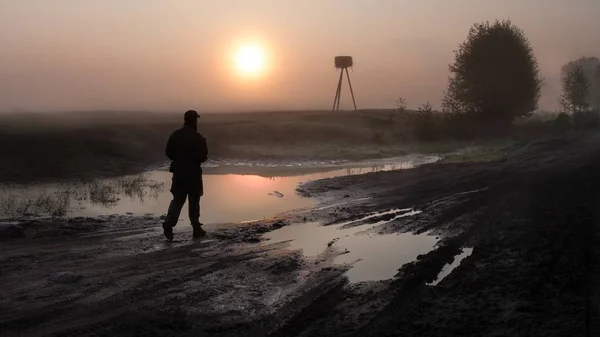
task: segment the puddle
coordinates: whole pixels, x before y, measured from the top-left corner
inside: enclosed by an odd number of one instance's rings
[[[422,212],[418,210],[406,209],[392,209],[388,211],[377,212],[358,219],[347,221],[340,223],[336,223],[335,225],[341,228],[348,225],[354,224],[361,225],[365,221],[371,219],[388,215],[397,214],[393,218],[386,220],[382,220],[378,222],[369,224],[372,226],[378,226],[392,221],[399,218],[409,216],[416,215]]]
[[[389,279],[394,277],[401,266],[416,259],[418,255],[425,254],[434,248],[437,242],[436,237],[425,234],[417,235],[409,233],[398,233],[383,235],[379,234],[373,229],[394,219],[383,221],[372,224],[347,228],[343,227],[354,222],[358,222],[388,213],[399,212],[403,210],[393,210],[374,214],[361,219],[336,225],[324,226],[318,223],[311,223],[288,226],[265,234],[265,238],[271,239],[267,243],[289,242],[288,250],[301,250],[306,257],[327,258],[332,257],[334,263],[343,264],[351,264],[352,268],[346,273],[351,282],[373,281]],[[420,211],[404,210],[406,212],[398,215],[393,219],[418,214]]]
[[[450,264],[446,264],[442,269],[438,275],[436,280],[426,285],[432,286],[436,286],[456,268],[457,268],[464,259],[472,254],[474,248],[463,248],[461,253],[454,257],[454,261]]]
[[[433,156],[409,156],[376,161],[347,163],[343,165],[355,167],[314,167],[307,173],[290,176],[280,176],[277,170],[268,172],[274,176],[234,174],[204,174],[204,195],[201,200],[201,220],[208,229],[218,224],[262,219],[295,209],[314,206],[317,201],[297,195],[296,190],[298,184],[308,181],[339,176],[407,168],[438,160]],[[3,193],[0,197],[0,206],[5,206],[11,203],[18,203],[18,198],[22,198],[25,205],[31,201],[44,206],[40,212],[44,214],[54,208],[65,207],[68,216],[75,217],[79,216],[90,217],[113,214],[142,216],[146,215],[159,216],[165,214],[172,197],[169,191],[171,180],[171,173],[164,171],[153,171],[143,174],[143,178],[125,177],[104,180],[90,184],[92,186],[51,185],[12,187],[3,188]],[[181,213],[179,226],[183,229],[188,228],[187,201]],[[72,190],[78,193],[66,194],[64,190]],[[80,190],[84,190],[86,197],[81,197]],[[325,170],[314,173],[314,169]],[[16,207],[23,205],[12,205]]]

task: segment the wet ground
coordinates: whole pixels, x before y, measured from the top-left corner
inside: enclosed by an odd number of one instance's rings
[[[413,169],[338,177],[306,183],[297,190],[318,202],[301,209],[250,223],[214,228],[206,238],[195,241],[182,230],[172,244],[160,238],[158,217],[121,216],[18,222],[28,237],[1,242],[0,335],[15,336],[120,336],[146,335],[151,336],[387,336],[598,336],[600,256],[600,178],[600,141],[596,136],[571,142],[541,143],[505,161],[492,163],[434,164]]]

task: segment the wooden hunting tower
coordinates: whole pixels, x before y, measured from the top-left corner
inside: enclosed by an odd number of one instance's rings
[[[354,106],[354,110],[356,110],[356,104],[350,79],[348,69],[353,66],[353,60],[351,56],[336,56],[334,59],[336,69],[341,69],[335,97],[332,111],[339,111],[340,100],[341,96],[341,92],[343,76],[344,72],[346,73],[348,81],[353,102]]]

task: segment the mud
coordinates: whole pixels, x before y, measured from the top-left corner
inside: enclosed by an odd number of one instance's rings
[[[599,336],[600,218],[600,137],[591,136],[575,140],[539,143],[524,152],[500,162],[428,165],[410,170],[373,173],[322,180],[302,185],[298,190],[319,200],[321,204],[275,218],[214,229],[202,240],[192,240],[190,227],[178,226],[172,244],[162,240],[158,217],[112,216],[71,220],[49,219],[11,224],[22,227],[28,236],[1,242],[0,336],[134,336],[320,336]],[[351,282],[348,276],[354,264],[338,264],[335,260],[345,248],[343,240],[322,242],[324,254],[312,255],[294,248],[294,242],[269,240],[276,233],[295,226],[308,226],[311,222],[353,230],[370,230],[370,236],[391,236],[400,233],[425,234],[436,237],[436,247],[407,263],[398,262],[396,276],[379,281]],[[473,249],[469,256],[463,256],[466,249]]]

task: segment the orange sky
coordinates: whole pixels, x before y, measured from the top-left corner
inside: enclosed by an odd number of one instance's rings
[[[59,110],[124,109],[226,111],[276,109],[330,109],[333,99],[337,78],[333,63],[334,55],[353,55],[356,65],[351,74],[359,108],[394,107],[397,96],[405,96],[410,107],[415,107],[428,100],[438,108],[447,82],[448,65],[453,59],[453,51],[465,37],[470,26],[478,21],[508,18],[524,30],[532,43],[546,81],[541,104],[546,109],[556,108],[561,64],[582,56],[600,56],[600,1],[596,0],[422,0],[308,0],[298,1],[276,0],[102,0],[0,0],[0,112],[18,109],[45,111]],[[268,59],[266,73],[252,79],[242,79],[231,64],[231,50],[245,42],[261,44]],[[345,90],[342,97],[342,108],[351,108],[351,102]]]

